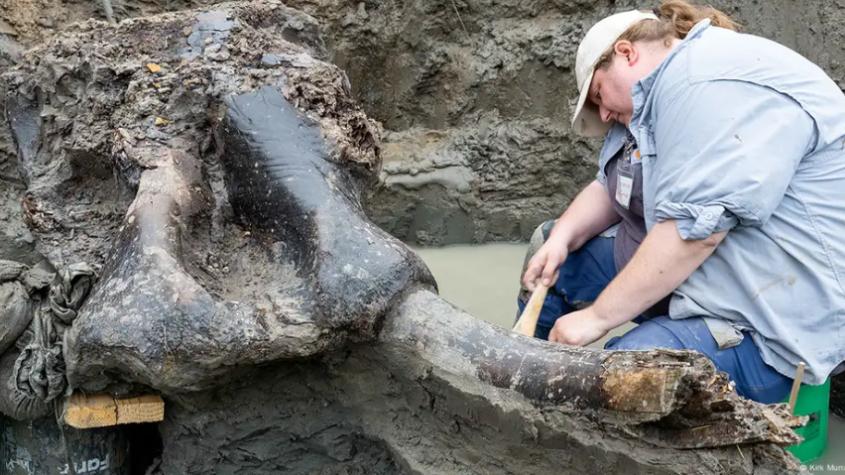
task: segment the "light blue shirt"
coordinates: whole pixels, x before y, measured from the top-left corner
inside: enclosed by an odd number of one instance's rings
[[[845,356],[845,95],[819,67],[784,46],[762,38],[713,27],[707,19],[696,26],[655,71],[633,87],[634,112],[630,126],[642,153],[644,206],[647,229],[664,220],[674,220],[683,239],[698,240],[720,231],[730,231],[715,251],[672,295],[669,316],[676,319],[704,315],[714,334],[727,328],[749,330],[765,362],[791,378],[799,361],[808,364],[804,382],[820,385]]]

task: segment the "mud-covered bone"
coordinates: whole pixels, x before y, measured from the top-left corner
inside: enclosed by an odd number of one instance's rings
[[[415,258],[406,247],[372,224],[363,214],[353,178],[349,172],[328,161],[319,129],[291,105],[276,88],[265,86],[257,91],[227,98],[222,131],[224,152],[222,159],[225,170],[230,200],[237,216],[245,226],[265,232],[284,243],[303,278],[312,283],[322,327],[334,329],[352,327],[372,336],[373,317],[385,313],[387,303],[411,282],[432,282],[426,271],[415,263]]]
[[[799,441],[790,428],[803,422],[790,419],[782,409],[771,409],[738,397],[724,376],[715,373],[711,362],[698,353],[669,351],[631,352],[611,352],[555,345],[534,339],[508,335],[502,330],[485,325],[458,311],[428,291],[421,291],[409,295],[388,319],[381,338],[388,351],[415,353],[445,375],[466,380],[475,380],[500,388],[506,388],[520,393],[535,404],[573,413],[591,409],[603,411],[608,423],[627,427],[656,445],[679,448],[697,448],[766,441],[786,445]],[[701,435],[705,427],[711,434]]]
[[[349,341],[375,338],[381,319],[397,296],[411,285],[434,285],[429,272],[409,249],[370,223],[361,210],[361,192],[374,181],[379,166],[377,125],[364,116],[350,98],[348,84],[338,69],[314,58],[322,53],[311,19],[274,1],[255,5],[227,4],[215,9],[134,21],[116,28],[99,25],[75,36],[54,39],[12,75],[6,103],[28,189],[24,215],[43,243],[66,238],[70,229],[87,239],[112,236],[107,258],[99,262],[89,242],[75,240],[57,256],[54,248],[44,252],[54,258],[77,254],[103,265],[101,278],[67,338],[67,374],[74,386],[100,390],[116,379],[148,385],[169,393],[212,386],[237,368],[281,359],[310,357],[343,346]],[[113,187],[115,197],[131,196],[123,217],[101,214],[83,224],[75,220],[78,200],[67,200],[67,191],[96,176],[107,186],[85,186],[96,194]],[[117,37],[107,43],[126,45],[134,54],[116,50],[99,39],[105,29]],[[151,24],[156,30],[177,32],[177,37],[145,35]],[[115,169],[120,181],[111,184],[104,167]],[[82,43],[102,46],[89,51],[73,48]],[[66,118],[78,113],[69,137]]]
[[[199,162],[181,150],[156,150],[159,161],[156,167],[142,174],[139,188],[122,232],[82,316],[69,335],[68,354],[69,377],[78,387],[108,383],[91,378],[102,372],[113,373],[128,381],[140,382],[168,392],[198,389],[215,383],[216,379],[240,365],[255,364],[276,359],[305,357],[323,351],[341,338],[322,338],[320,329],[311,317],[312,304],[308,289],[278,246],[265,245],[257,235],[246,240],[247,252],[237,253],[227,278],[241,286],[249,272],[260,272],[256,298],[269,300],[269,307],[252,299],[222,299],[204,287],[188,270],[189,253],[181,219],[192,219],[197,210],[197,197],[190,191],[198,186]],[[238,289],[221,289],[230,296]],[[259,260],[252,258],[265,255],[270,256]]]
[[[138,152],[156,165],[142,173],[138,191],[113,254],[86,309],[86,318],[76,325],[69,338],[69,370],[74,381],[84,385],[86,375],[118,371],[134,380],[168,391],[198,389],[211,384],[234,367],[288,358],[308,357],[343,345],[347,338],[368,339],[393,298],[411,283],[431,280],[410,251],[368,222],[358,207],[351,176],[328,161],[316,126],[286,102],[277,88],[266,86],[256,92],[227,97],[221,134],[221,158],[234,214],[251,238],[242,243],[270,256],[257,262],[244,255],[239,271],[247,274],[265,266],[266,281],[259,283],[273,303],[269,312],[254,301],[221,299],[206,290],[186,269],[183,224],[201,211],[202,201],[192,190],[200,187],[199,163],[187,150],[155,148]]]

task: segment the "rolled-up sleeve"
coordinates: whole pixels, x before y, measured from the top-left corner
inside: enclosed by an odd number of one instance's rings
[[[682,238],[688,240],[704,239],[715,232],[727,231],[737,226],[763,226],[782,200],[801,160],[814,146],[816,134],[814,121],[794,100],[771,89],[748,82],[728,80],[697,82],[670,98],[658,101],[658,114],[654,123],[654,146],[657,154],[653,174],[656,222],[674,220]]]
[[[672,220],[676,221],[676,226],[681,237],[686,240],[699,240],[704,239],[716,232],[728,231],[738,224],[738,218],[720,204],[708,205],[699,205],[687,203],[667,202],[661,202],[656,209],[657,222]]]

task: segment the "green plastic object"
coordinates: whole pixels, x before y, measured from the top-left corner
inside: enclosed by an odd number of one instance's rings
[[[804,438],[804,442],[791,446],[787,449],[803,463],[810,463],[823,455],[827,445],[829,409],[830,389],[830,378],[823,385],[808,385],[802,384],[799,390],[795,408],[795,414],[810,417],[806,425],[795,429],[795,432]]]

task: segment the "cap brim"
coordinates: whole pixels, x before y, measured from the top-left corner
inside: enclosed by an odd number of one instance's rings
[[[602,121],[597,110],[589,105],[587,101],[594,71],[591,71],[586,79],[582,88],[571,124],[577,134],[589,137],[599,137],[605,135],[611,124]]]

